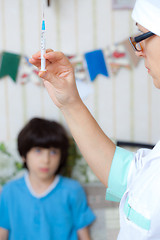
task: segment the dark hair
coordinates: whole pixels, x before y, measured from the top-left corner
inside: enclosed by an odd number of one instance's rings
[[[20,156],[26,158],[27,153],[34,147],[50,148],[52,147],[60,149],[61,153],[61,157],[59,166],[56,172],[54,173],[57,174],[61,172],[61,171],[66,165],[68,155],[69,141],[67,134],[64,128],[58,123],[54,121],[47,120],[40,118],[34,118],[28,122],[20,132],[18,135],[17,143],[18,145],[18,149]],[[27,169],[27,165],[25,161],[24,166]]]

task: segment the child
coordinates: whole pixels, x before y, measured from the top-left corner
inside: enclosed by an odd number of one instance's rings
[[[69,126],[73,136],[77,143],[84,157],[96,175],[107,188],[107,199],[120,201],[120,232],[117,240],[160,240],[160,228],[159,226],[160,214],[160,142],[159,141],[153,150],[141,149],[135,154],[118,147],[106,136],[91,115],[79,96],[76,86],[74,76],[74,72],[71,64],[63,54],[49,49],[44,56],[47,62],[46,72],[40,72],[38,75],[44,79],[44,84],[52,100],[61,110]],[[139,37],[129,38],[135,50],[137,55],[144,58],[146,68],[148,69],[148,73],[152,76],[154,85],[160,89],[160,28],[159,24],[160,18],[160,0],[137,0],[132,15],[141,33]],[[40,69],[40,53],[36,53],[29,61]]]
[[[0,240],[5,240],[9,239],[16,240],[71,240],[75,240],[79,239],[84,240],[90,240],[88,226],[94,221],[95,217],[87,203],[86,197],[84,191],[78,182],[61,176],[60,173],[65,166],[68,154],[68,150],[69,144],[67,135],[63,127],[56,122],[38,118],[34,118],[22,129],[18,136],[18,150],[24,162],[24,166],[28,169],[28,173],[22,178],[10,182],[4,186],[0,198]]]

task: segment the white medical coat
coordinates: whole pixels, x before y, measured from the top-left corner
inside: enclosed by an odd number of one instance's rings
[[[106,194],[106,199],[111,200],[120,201],[120,231],[118,236],[118,240],[160,240],[160,140],[152,150],[146,149],[142,149],[138,150],[136,154],[133,153],[118,147],[116,149],[110,172],[109,179],[108,188]]]

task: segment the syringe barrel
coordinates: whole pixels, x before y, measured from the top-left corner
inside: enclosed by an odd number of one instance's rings
[[[41,50],[41,71],[45,71],[46,69],[46,59],[42,56],[47,52],[45,50]]]
[[[44,49],[46,49],[46,35],[45,31],[42,30],[41,33],[41,50]]]
[[[41,35],[41,71],[45,71],[46,69],[45,70],[46,65],[46,61],[43,55],[46,53],[46,40],[45,31],[42,30]]]

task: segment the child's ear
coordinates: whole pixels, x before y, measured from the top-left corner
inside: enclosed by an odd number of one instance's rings
[[[22,157],[22,160],[25,164],[26,160],[25,157]]]

